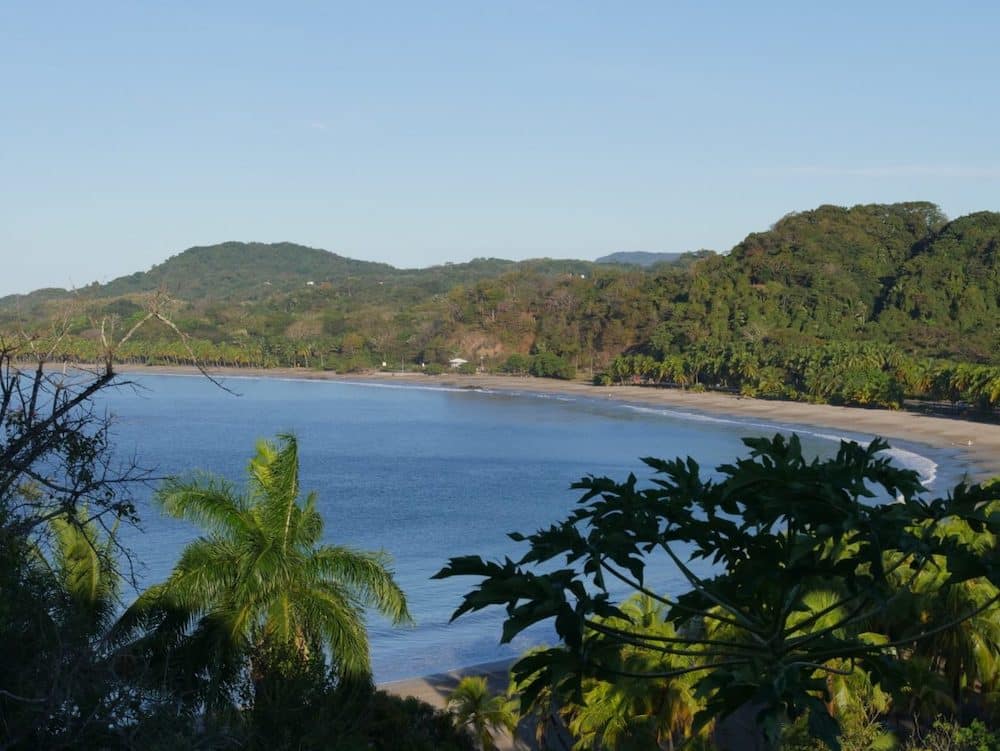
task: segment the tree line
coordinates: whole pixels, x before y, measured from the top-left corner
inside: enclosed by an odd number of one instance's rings
[[[490,371],[501,371],[511,356],[555,355],[584,376],[608,374],[611,381],[649,375],[630,371],[626,357],[645,355],[669,366],[669,380],[769,395],[889,406],[903,397],[982,401],[992,390],[955,384],[922,384],[916,370],[1000,365],[1000,213],[982,212],[950,221],[931,203],[826,207],[783,217],[769,230],[752,234],[725,255],[702,253],[646,269],[572,261],[503,262],[489,259],[411,272],[358,262],[298,246],[223,245],[189,250],[152,271],[73,295],[40,294],[0,304],[0,324],[37,331],[46,320],[59,328],[61,358],[77,362],[90,360],[100,348],[99,322],[115,319],[124,330],[143,317],[153,282],[171,283],[172,316],[205,364],[232,367],[296,367],[349,371],[386,367],[413,370],[460,357]],[[148,325],[121,352],[125,362],[178,365],[191,356],[170,330]],[[740,375],[711,361],[728,351],[753,371]],[[875,356],[857,354],[859,341],[878,348]],[[893,362],[858,362],[859,358],[900,360],[905,374]],[[304,279],[324,273],[311,287]]]
[[[728,391],[746,396],[872,407],[901,408],[906,399],[942,401],[965,404],[972,412],[987,413],[1000,405],[1000,366],[919,358],[908,355],[895,346],[861,342],[837,342],[828,345],[786,350],[741,344],[691,346],[681,353],[656,356],[643,354],[617,356],[597,380],[602,384],[642,384]]]
[[[1000,722],[1000,575],[997,570],[1000,484],[960,485],[941,498],[929,498],[914,472],[893,467],[878,440],[865,447],[846,441],[828,461],[804,457],[797,437],[746,440],[748,454],[704,477],[695,459],[644,460],[655,473],[650,483],[588,476],[575,485],[584,495],[568,519],[529,535],[510,535],[529,549],[520,559],[488,562],[473,556],[451,560],[439,575],[480,578],[455,615],[492,606],[506,606],[505,642],[532,624],[553,619],[560,644],[525,654],[513,668],[513,686],[527,722],[536,724],[540,743],[569,738],[576,748],[727,748],[726,719],[745,711],[765,748],[923,748],[922,742],[978,751],[1000,742],[989,728]],[[48,370],[36,342],[0,339],[0,747],[9,748],[487,749],[496,730],[514,725],[510,703],[489,695],[479,680],[464,681],[452,697],[453,716],[373,689],[363,611],[370,606],[396,623],[408,620],[409,608],[384,555],[324,543],[315,495],[301,492],[295,436],[259,442],[242,489],[212,475],[194,474],[158,482],[156,498],[164,512],[200,526],[202,535],[183,550],[169,577],[126,601],[133,553],[120,546],[118,528],[139,520],[128,488],[149,477],[141,468],[115,461],[106,413],[93,409],[93,396],[117,383],[113,355],[130,338],[128,332],[109,344],[102,366],[87,375]],[[686,586],[676,593],[657,592],[645,583],[645,566],[673,564]],[[39,366],[26,371],[16,363],[18,346],[39,355]],[[628,584],[639,596],[621,601],[612,596],[611,582]]]

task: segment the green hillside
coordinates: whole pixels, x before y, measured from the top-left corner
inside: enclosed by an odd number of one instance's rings
[[[983,212],[948,221],[933,203],[917,202],[887,205],[827,206],[783,217],[767,231],[750,234],[725,256],[703,251],[650,267],[543,259],[521,263],[489,258],[422,269],[398,269],[291,244],[232,243],[189,249],[151,269],[70,295],[50,289],[8,300],[0,309],[0,323],[70,318],[69,335],[59,344],[67,358],[96,357],[99,324],[110,317],[124,327],[141,317],[151,291],[164,290],[176,301],[171,313],[207,365],[259,366],[292,365],[353,370],[394,362],[411,367],[444,362],[457,355],[489,369],[537,371],[592,373],[610,382],[636,381],[739,390],[751,395],[860,403],[898,404],[905,396],[960,399],[981,404],[1000,403],[1000,349],[1000,214]],[[182,363],[190,357],[169,331],[148,326],[136,336],[122,356],[140,362]],[[954,375],[956,366],[981,370]]]
[[[936,206],[927,202],[886,205],[869,205],[850,208],[828,206],[783,217],[768,231],[750,235],[728,253],[696,267],[690,284],[671,292],[667,315],[673,323],[668,332],[678,346],[705,338],[768,339],[781,343],[804,342],[863,334],[880,339],[876,318],[887,290],[892,286],[907,260],[933,238],[946,221]]]
[[[913,349],[974,360],[995,360],[1000,352],[1000,213],[981,212],[960,218],[946,225],[928,242],[917,246],[887,289],[879,321],[884,337],[908,341]]]
[[[217,245],[191,248],[144,272],[139,272],[111,281],[94,292],[95,296],[111,297],[160,289],[182,299],[259,299],[275,292],[296,288],[308,282],[326,282],[351,276],[371,276],[390,273],[393,269],[389,265],[352,260],[327,251],[289,243],[274,244],[228,242]]]
[[[227,242],[215,245],[192,247],[149,269],[73,291],[53,288],[0,298],[0,310],[14,308],[39,313],[46,304],[75,299],[96,301],[163,291],[175,299],[193,302],[216,301],[259,301],[299,290],[306,286],[337,287],[348,296],[370,292],[376,287],[389,287],[408,301],[447,291],[455,286],[498,275],[517,266],[553,273],[572,273],[586,270],[592,265],[584,261],[541,259],[517,263],[501,259],[476,259],[467,263],[447,264],[419,269],[398,269],[388,264],[354,260],[328,251],[285,242],[275,244]]]

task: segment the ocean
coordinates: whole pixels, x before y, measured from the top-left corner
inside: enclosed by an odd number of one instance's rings
[[[451,556],[474,554],[494,559],[517,558],[524,549],[506,536],[511,531],[531,532],[565,517],[579,497],[568,486],[588,473],[623,479],[632,471],[641,479],[651,476],[638,457],[693,456],[707,471],[746,452],[740,438],[788,432],[793,426],[752,422],[586,398],[440,387],[429,378],[426,386],[265,378],[228,378],[225,383],[240,395],[227,394],[199,376],[129,375],[136,385],[107,392],[102,401],[113,417],[116,453],[164,476],[205,469],[240,485],[257,439],[291,431],[299,438],[302,491],[317,491],[327,542],[390,553],[397,580],[406,593],[416,625],[397,629],[374,615],[368,619],[375,681],[388,681],[516,656],[529,647],[553,640],[545,626],[532,630],[509,645],[499,646],[501,611],[470,614],[449,624],[450,616],[475,580],[430,580]],[[133,551],[142,586],[165,579],[184,545],[198,536],[198,528],[163,516],[151,503],[152,487],[138,491],[141,529],[125,529],[122,539]],[[948,452],[901,444],[893,448],[895,461],[918,470],[934,490],[949,487],[966,471]],[[801,426],[796,429],[809,453],[825,457],[835,452],[841,436]],[[682,591],[683,583],[668,571],[653,574],[652,584],[664,591]]]

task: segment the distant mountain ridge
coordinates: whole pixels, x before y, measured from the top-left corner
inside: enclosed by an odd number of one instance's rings
[[[597,258],[594,263],[605,264],[611,264],[632,265],[644,267],[649,267],[659,263],[672,263],[681,257],[682,253],[637,251],[619,251]]]
[[[319,282],[350,275],[366,276],[391,273],[394,269],[390,265],[350,259],[328,251],[287,242],[269,244],[261,243],[226,242],[217,245],[192,247],[154,266],[149,270],[118,278],[99,287],[101,297],[112,297],[161,289],[185,299],[244,297],[251,299],[299,286],[309,281]]]
[[[430,292],[442,291],[455,284],[496,275],[519,265],[571,273],[585,272],[592,264],[587,261],[543,259],[518,262],[501,259],[480,258],[464,263],[454,263],[418,269],[400,269],[388,264],[351,259],[329,251],[288,242],[268,243],[230,241],[214,245],[190,247],[145,271],[140,271],[100,284],[93,284],[77,290],[50,288],[0,298],[0,308],[18,305],[31,307],[42,303],[75,297],[94,299],[112,298],[162,290],[174,297],[185,300],[260,300],[278,293],[290,292],[310,283],[317,285],[352,282],[364,287],[372,283],[414,285]]]
[[[702,249],[694,252],[659,252],[637,251],[620,251],[597,258],[594,263],[638,266],[648,268],[660,264],[675,264],[689,262],[715,254],[710,250]]]
[[[664,252],[624,251],[603,256],[592,262],[581,260],[539,259],[517,262],[504,259],[480,258],[466,262],[411,269],[401,269],[385,263],[352,259],[327,250],[289,242],[271,243],[229,241],[207,246],[194,246],[169,257],[146,271],[137,271],[102,284],[96,283],[74,290],[50,287],[0,298],[0,307],[19,301],[28,304],[79,296],[95,299],[116,297],[162,290],[181,299],[260,299],[278,292],[288,292],[310,282],[320,284],[340,281],[346,278],[390,280],[408,279],[412,281],[421,276],[445,275],[466,281],[498,274],[521,265],[536,268],[546,267],[555,272],[584,273],[592,264],[633,266],[648,268],[661,264],[686,265],[716,253],[709,250],[670,253]]]
[[[1000,213],[982,212],[949,220],[933,203],[912,203],[828,206],[785,215],[766,231],[751,233],[727,254],[699,251],[646,267],[633,264],[543,259],[518,262],[487,258],[420,269],[400,269],[290,243],[229,243],[191,248],[148,270],[72,292],[48,289],[0,300],[0,325],[71,323],[63,345],[78,359],[100,340],[100,324],[110,317],[124,326],[141,318],[151,292],[163,289],[174,299],[177,324],[204,347],[206,362],[267,365],[321,362],[321,367],[362,368],[385,362],[444,363],[457,356],[489,366],[512,354],[554,353],[581,367],[600,369],[621,353],[645,353],[660,362],[687,357],[696,382],[703,365],[725,347],[750,348],[762,357],[757,368],[782,388],[801,376],[781,376],[767,357],[795,359],[796,353],[832,342],[873,344],[892,348],[913,357],[1000,365]],[[132,357],[141,362],[184,361],[185,354],[156,343],[167,334],[154,328],[135,336]]]

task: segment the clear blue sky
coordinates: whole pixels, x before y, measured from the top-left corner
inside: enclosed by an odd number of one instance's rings
[[[924,199],[936,202],[951,216],[1000,207],[1000,4],[992,2],[689,3],[519,2],[294,3],[216,2],[7,2],[0,11],[0,294],[48,286],[79,286],[149,267],[188,246],[229,240],[294,241],[361,258],[414,267],[479,256],[592,258],[615,250],[677,251],[705,247],[724,250],[788,212],[817,206]]]

